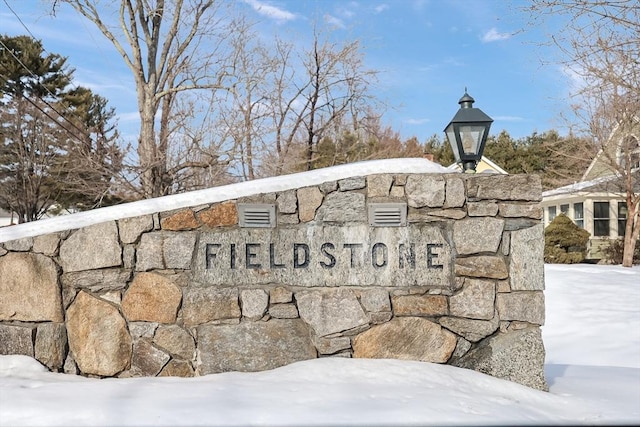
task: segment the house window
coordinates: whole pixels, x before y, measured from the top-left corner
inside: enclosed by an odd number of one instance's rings
[[[549,206],[548,209],[548,221],[549,223],[553,221],[553,220],[556,216],[556,206]]]
[[[594,236],[609,236],[610,232],[609,202],[594,202]]]
[[[626,202],[618,202],[618,228],[617,233],[618,231],[618,236],[622,237],[625,236],[626,221],[627,219],[628,211],[627,207]]]
[[[575,224],[581,228],[584,228],[584,211],[583,204],[582,202],[580,203],[574,203],[573,207],[574,213],[574,220]]]
[[[569,204],[563,204],[561,205],[560,206],[560,212],[563,214],[568,216],[569,208]]]

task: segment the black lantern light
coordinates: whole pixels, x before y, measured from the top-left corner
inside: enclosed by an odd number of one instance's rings
[[[452,148],[455,157],[456,163],[462,163],[464,173],[475,173],[476,167],[482,156],[484,148],[491,124],[493,120],[479,109],[473,107],[474,99],[467,92],[465,87],[465,92],[462,98],[459,100],[460,108],[454,117],[444,130],[447,139]]]

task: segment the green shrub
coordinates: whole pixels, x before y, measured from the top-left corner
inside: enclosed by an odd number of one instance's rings
[[[586,258],[587,245],[590,235],[590,233],[574,224],[573,221],[563,214],[560,214],[548,225],[544,232],[545,238],[544,261],[548,263],[570,264],[582,262]]]

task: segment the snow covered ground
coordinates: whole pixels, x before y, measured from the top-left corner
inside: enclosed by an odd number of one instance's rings
[[[547,354],[546,373],[551,392],[546,393],[471,371],[444,365],[407,361],[327,358],[301,362],[270,371],[255,373],[226,373],[188,379],[172,378],[94,379],[50,373],[33,359],[22,356],[0,356],[0,426],[201,426],[273,425],[284,426],[404,425],[623,424],[640,424],[640,267],[629,269],[615,266],[576,265],[566,266],[546,265],[547,320],[543,333]]]

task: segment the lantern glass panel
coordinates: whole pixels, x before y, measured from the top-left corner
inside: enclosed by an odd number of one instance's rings
[[[479,145],[483,138],[485,130],[485,126],[481,124],[482,125],[473,124],[475,125],[464,125],[460,126],[460,136],[462,144],[462,148],[464,155],[469,156],[476,156],[479,151]]]

